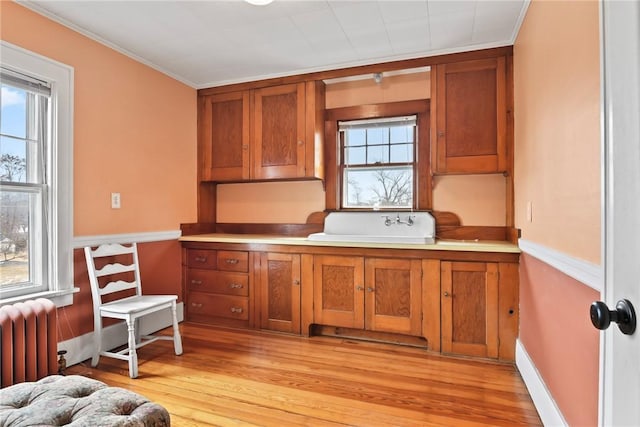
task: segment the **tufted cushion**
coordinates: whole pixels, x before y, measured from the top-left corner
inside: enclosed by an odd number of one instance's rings
[[[0,427],[54,426],[93,427],[105,426],[138,427],[155,427],[170,426],[170,418],[166,409],[138,394],[122,388],[110,387],[99,381],[80,376],[61,376],[53,375],[36,382],[19,383],[0,390]]]

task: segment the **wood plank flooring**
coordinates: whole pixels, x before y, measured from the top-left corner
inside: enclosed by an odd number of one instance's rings
[[[441,356],[419,348],[327,337],[304,338],[265,332],[226,329],[185,323],[181,325],[184,355],[175,357],[171,341],[160,341],[138,350],[140,378],[130,380],[126,362],[102,357],[97,368],[92,369],[89,361],[69,368],[66,374],[79,374],[100,380],[110,385],[127,388],[163,405],[170,412],[173,426],[430,426],[537,426],[541,423],[520,376],[513,365],[481,360]]]

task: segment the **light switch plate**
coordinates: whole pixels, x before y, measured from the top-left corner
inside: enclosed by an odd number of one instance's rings
[[[115,193],[111,193],[111,208],[114,209],[120,209],[121,207],[121,198],[120,193],[114,192]]]

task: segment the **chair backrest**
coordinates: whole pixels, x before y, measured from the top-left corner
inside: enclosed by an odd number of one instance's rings
[[[136,295],[142,294],[138,262],[137,245],[134,243],[129,246],[124,246],[120,244],[105,244],[98,246],[95,250],[90,247],[85,247],[84,249],[91,287],[94,306],[99,306],[103,304],[102,296],[109,294],[119,292],[131,289],[135,290]],[[105,276],[113,276],[116,280],[110,281],[101,288],[99,278]],[[129,278],[133,272],[133,280],[129,281],[118,279],[124,273],[128,273]],[[96,260],[99,260],[98,264],[101,268],[96,268]],[[107,261],[99,261],[102,259]]]

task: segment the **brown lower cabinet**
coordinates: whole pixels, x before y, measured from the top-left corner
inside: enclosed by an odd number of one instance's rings
[[[208,250],[188,250],[183,258],[183,277],[186,305],[186,319],[195,322],[245,327],[250,325],[250,290],[249,263],[250,253],[246,251]]]
[[[421,323],[422,314],[421,305],[421,260],[370,258],[337,256],[314,256],[314,322],[325,325],[420,336],[422,332]]]
[[[362,332],[355,336],[403,342],[402,337],[414,337],[430,350],[447,353],[507,360],[514,360],[518,323],[518,271],[517,254],[460,254],[461,261],[451,260],[451,253],[436,254],[432,251],[412,251],[406,256],[401,256],[402,252],[379,249],[354,250],[358,255],[348,255],[346,248],[335,249],[337,254],[313,252],[314,247],[289,247],[280,245],[273,251],[250,251],[246,244],[183,243],[184,285],[187,320],[202,323],[262,329],[295,334],[309,335],[312,325]]]
[[[300,334],[301,330],[301,254],[273,253],[261,253],[259,269],[260,315],[260,328],[270,330]]]
[[[441,305],[441,339],[443,352],[494,358],[498,357],[498,263],[464,262],[443,262],[441,264],[441,290],[442,294]]]

